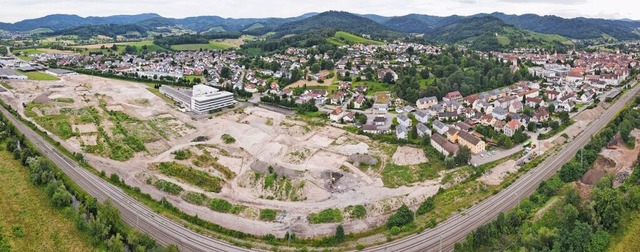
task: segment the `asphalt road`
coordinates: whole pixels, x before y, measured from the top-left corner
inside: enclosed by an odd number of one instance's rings
[[[640,85],[636,85],[633,89],[627,92],[599,118],[591,123],[585,130],[572,141],[564,146],[553,156],[548,157],[537,167],[526,173],[510,186],[499,193],[452,217],[432,229],[428,229],[419,234],[415,234],[396,241],[363,250],[365,251],[452,251],[456,243],[464,240],[468,234],[483,225],[495,219],[499,213],[508,211],[534,192],[540,183],[553,175],[567,162],[576,155],[578,150],[589,142],[592,137],[609,123],[621,108],[638,94],[640,90]]]
[[[636,95],[640,89],[639,84],[622,97],[599,118],[590,125],[587,129],[559,151],[555,156],[549,157],[537,167],[524,175],[510,186],[493,196],[469,209],[453,216],[436,227],[389,243],[365,249],[365,251],[452,251],[455,243],[465,239],[466,235],[486,223],[496,218],[500,212],[504,212],[512,208],[535,191],[540,182],[552,176],[565,163],[575,155],[577,151],[589,141],[591,137],[606,125],[620,109]],[[90,172],[80,167],[73,161],[65,157],[50,144],[0,106],[0,111],[46,156],[74,181],[88,193],[96,198],[101,202],[109,198],[120,211],[123,220],[129,225],[147,233],[163,245],[177,244],[181,251],[251,251],[197,233],[163,216],[156,213],[129,196],[120,189],[112,185]]]

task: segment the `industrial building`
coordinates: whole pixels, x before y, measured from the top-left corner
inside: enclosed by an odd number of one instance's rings
[[[225,91],[221,91],[215,88],[205,85],[199,84],[201,85],[196,85],[191,89],[181,88],[162,85],[159,89],[160,93],[170,98],[175,101],[180,103],[197,113],[206,113],[212,110],[226,107],[235,104],[236,102],[232,93]]]
[[[0,69],[0,79],[4,79],[23,80],[27,80],[28,78],[27,76],[20,74],[17,72],[11,69]]]

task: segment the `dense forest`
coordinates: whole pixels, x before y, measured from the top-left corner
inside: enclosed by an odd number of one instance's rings
[[[121,35],[127,37],[135,37],[146,36],[149,29],[145,27],[139,25],[131,24],[119,25],[110,24],[106,25],[96,25],[82,26],[63,30],[50,33],[49,35],[55,36],[62,35],[76,35],[82,38],[89,38],[95,36],[102,35],[110,37],[115,37]]]
[[[601,178],[590,191],[581,189],[573,183],[580,179],[596,161],[602,148],[619,132],[629,147],[635,147],[635,139],[629,134],[632,129],[640,127],[640,111],[628,107],[623,111],[604,129],[593,137],[591,141],[578,152],[575,158],[563,165],[559,173],[541,184],[534,194],[520,203],[517,207],[505,214],[500,214],[496,220],[481,227],[467,237],[465,242],[455,246],[456,251],[491,251],[500,250],[523,251],[606,251],[609,246],[611,234],[620,230],[624,216],[640,210],[640,169],[637,163],[633,172],[620,187],[614,188],[613,182],[622,177],[610,175]],[[636,97],[634,106],[640,105],[640,97]]]
[[[277,33],[277,37],[281,37],[292,34],[301,34],[314,33],[319,31],[330,30],[336,31],[337,30],[344,31],[359,35],[362,34],[369,34],[372,38],[383,39],[387,39],[401,37],[402,33],[391,30],[369,19],[346,12],[329,11],[301,20],[283,24],[272,30]]]
[[[165,48],[169,48],[173,45],[190,44],[208,44],[210,40],[215,39],[235,39],[239,38],[242,34],[237,32],[223,32],[219,33],[205,35],[191,34],[183,34],[179,36],[159,36],[154,39],[154,44]]]
[[[431,55],[422,60],[422,64],[426,66],[425,70],[419,71],[413,67],[403,68],[397,71],[399,78],[393,87],[398,97],[413,102],[422,97],[435,96],[440,99],[449,92],[454,91],[460,91],[463,96],[490,90],[510,85],[521,80],[532,80],[533,78],[525,68],[521,68],[513,74],[509,68],[509,65],[494,58],[488,60],[482,59],[477,53],[471,53],[465,56],[466,53],[458,50],[454,47],[448,47],[439,55]],[[430,79],[431,83],[425,86],[427,88],[421,88],[420,82],[426,79]]]

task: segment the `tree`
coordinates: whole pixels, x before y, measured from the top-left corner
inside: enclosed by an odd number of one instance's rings
[[[393,73],[389,72],[386,72],[383,78],[383,82],[389,84],[393,83],[394,81],[394,77]]]
[[[230,68],[226,66],[222,67],[220,75],[221,77],[227,79],[231,78],[232,74],[232,72]]]
[[[111,237],[107,242],[107,248],[109,252],[123,252],[125,251],[125,247],[120,234],[118,233],[117,233]]]
[[[468,164],[471,159],[471,150],[467,147],[462,145],[455,157],[455,160],[458,165],[463,165]]]
[[[314,63],[316,64],[311,65],[310,70],[313,74],[317,74],[321,69],[321,67],[319,63]]]
[[[535,123],[531,122],[529,122],[527,126],[527,130],[531,132],[536,132],[537,130],[537,125]]]
[[[570,117],[568,112],[564,111],[563,111],[559,113],[558,116],[563,124],[566,124],[570,121]]]
[[[598,216],[600,220],[600,224],[607,230],[615,230],[618,226],[618,224],[622,216],[623,205],[623,201],[620,192],[611,188],[602,188],[604,189],[595,188],[593,191],[593,197],[594,203],[593,208],[595,212]]]
[[[342,225],[338,225],[336,229],[336,232],[334,237],[336,242],[340,242],[344,241],[345,235],[344,229]]]
[[[555,106],[554,104],[550,104],[548,107],[549,114],[553,114],[555,111]]]
[[[422,215],[427,213],[435,209],[435,202],[433,198],[434,197],[429,197],[422,203],[416,211],[417,216],[418,215]]]
[[[54,193],[52,197],[53,204],[57,207],[65,207],[70,205],[72,201],[72,197],[70,193],[68,192],[62,183],[60,183],[60,184]]]

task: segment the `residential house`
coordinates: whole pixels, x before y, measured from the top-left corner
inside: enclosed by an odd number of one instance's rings
[[[350,111],[348,112],[344,115],[342,119],[343,119],[344,122],[353,123],[355,120],[355,116],[353,112]]]
[[[377,128],[377,126],[375,125],[363,125],[362,128],[363,132],[371,134],[379,134],[380,132]]]
[[[433,96],[429,97],[427,97],[421,98],[416,101],[416,105],[417,109],[421,110],[425,110],[430,108],[430,107],[435,105],[439,103],[438,102],[437,97]]]
[[[360,94],[354,99],[353,106],[354,104],[354,109],[362,109],[365,101],[365,95],[361,94]]]
[[[454,100],[450,100],[452,101],[448,101],[444,102],[444,110],[447,112],[455,112],[459,113],[462,106],[461,104]]]
[[[406,140],[408,139],[408,132],[407,128],[401,125],[400,125],[396,127],[396,135],[397,139],[401,139]]]
[[[404,127],[408,128],[412,126],[412,122],[410,118],[405,114],[400,114],[397,116],[397,120],[398,124]]]
[[[340,120],[344,115],[345,113],[342,109],[342,108],[338,106],[331,112],[329,116],[330,120],[335,122]]]
[[[508,114],[508,111],[505,109],[501,107],[497,107],[493,109],[492,113],[493,117],[497,119],[498,120],[505,120]]]
[[[531,121],[537,123],[541,123],[548,120],[549,118],[549,114],[546,108],[542,107],[539,107],[534,113],[533,118],[532,116]]]
[[[430,143],[436,150],[446,156],[449,156],[457,154],[458,148],[458,146],[449,142],[439,134],[432,134],[431,136]]]
[[[502,132],[504,128],[505,124],[504,121],[500,120],[496,120],[493,125],[494,131],[498,132]]]
[[[559,97],[560,93],[560,92],[553,90],[547,90],[543,93],[547,96],[548,99],[552,101],[557,99]]]
[[[540,106],[540,107],[545,106],[546,103],[545,103],[543,99],[537,98],[526,98],[525,103],[526,106],[534,108]]]
[[[331,98],[331,103],[334,104],[338,105],[344,103],[345,93],[341,91],[337,91]]]
[[[415,108],[409,105],[408,105],[404,107],[403,110],[408,113],[411,112],[415,111]]]
[[[435,120],[433,123],[433,129],[439,134],[444,134],[448,131],[449,127],[445,124],[438,120]]]
[[[463,97],[459,91],[448,92],[443,98],[443,101],[451,101],[456,100],[454,101],[459,101],[463,99]]]
[[[473,109],[479,112],[487,114],[491,114],[493,110],[494,106],[490,103],[484,100],[477,100],[472,106]]]
[[[375,95],[375,101],[373,105],[373,109],[376,111],[382,111],[386,112],[388,110],[391,98],[390,97],[390,93],[388,92],[377,92]]]
[[[376,116],[373,121],[374,125],[379,126],[384,126],[386,124],[386,120],[387,121],[385,116],[383,115],[378,115],[380,116]]]
[[[459,129],[458,131],[456,128],[450,127],[448,130],[446,135],[448,140],[453,143],[456,143],[458,140]]]
[[[470,125],[464,122],[457,122],[455,125],[455,126],[458,130],[463,131],[471,132],[473,129],[474,128]]]
[[[422,123],[418,123],[416,126],[417,132],[419,137],[424,137],[425,135],[427,136],[431,136],[432,132],[431,131],[426,125]]]
[[[442,113],[438,113],[438,119],[441,120],[446,120],[444,121],[451,120],[456,120],[459,118],[459,114],[456,112],[440,112]]]
[[[465,146],[469,148],[473,154],[477,154],[481,152],[485,151],[486,145],[486,143],[477,137],[473,136],[471,133],[464,131],[460,131],[458,134],[458,143],[463,146]]]
[[[522,127],[522,125],[519,120],[513,119],[512,120],[505,124],[505,125],[503,128],[503,130],[504,134],[510,137],[512,137],[515,133],[516,131]]]
[[[430,116],[428,112],[424,110],[419,110],[415,112],[414,111],[414,116],[418,122],[424,123],[428,123],[430,118]]]
[[[510,111],[508,112],[514,113],[521,112],[523,110],[523,106],[521,102],[519,101],[515,101],[511,103],[508,109]]]
[[[480,96],[477,94],[473,94],[468,96],[467,96],[463,98],[463,103],[466,105],[470,106],[476,102],[476,101],[480,100]]]

